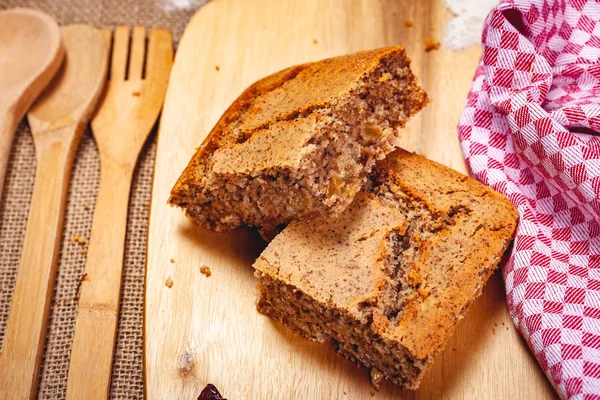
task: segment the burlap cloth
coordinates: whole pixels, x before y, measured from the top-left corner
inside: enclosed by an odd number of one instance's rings
[[[77,307],[78,290],[86,259],[82,251],[88,246],[74,243],[69,239],[77,235],[89,238],[94,207],[99,181],[99,158],[89,128],[82,140],[73,166],[55,289],[39,389],[39,399],[61,399],[65,397],[70,353]],[[144,275],[149,206],[155,153],[155,132],[141,154],[133,181],[129,210],[120,312],[111,388],[111,398],[126,399],[143,399],[143,327]],[[134,24],[171,29],[177,43],[187,23],[197,8],[208,0],[0,0],[0,10],[15,7],[32,7],[46,12],[62,24],[85,23],[97,27]],[[0,205],[0,346],[3,341],[24,235],[34,180],[35,164],[35,152],[28,125],[22,121],[16,133],[7,173],[5,186]]]

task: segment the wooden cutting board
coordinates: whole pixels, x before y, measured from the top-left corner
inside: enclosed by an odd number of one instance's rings
[[[169,191],[194,152],[226,108],[250,83],[287,66],[361,50],[397,44],[405,44],[420,82],[434,100],[405,130],[403,146],[466,173],[455,129],[480,54],[479,47],[457,52],[442,49],[426,53],[423,42],[429,37],[440,40],[450,15],[438,0],[309,0],[295,1],[265,0],[215,0],[199,10],[187,27],[176,56],[159,131],[149,233],[145,317],[145,374],[147,399],[195,399],[208,382],[215,384],[228,399],[366,399],[374,392],[367,371],[337,355],[331,346],[308,342],[255,311],[256,285],[251,264],[265,246],[256,232],[248,229],[219,234],[203,230],[187,220],[181,211],[166,206]],[[506,306],[501,274],[495,274],[423,381],[421,390],[407,393],[386,382],[374,399],[404,398],[451,399],[513,398],[538,399],[553,397],[553,391],[512,324]],[[200,273],[200,267],[207,265],[213,272],[209,278]]]

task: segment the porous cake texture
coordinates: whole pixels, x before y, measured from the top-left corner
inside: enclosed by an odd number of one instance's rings
[[[337,218],[328,217],[290,223],[268,246],[254,264],[259,282],[259,311],[289,326],[306,338],[320,342],[333,341],[341,354],[370,368],[404,388],[417,389],[428,365],[440,351],[473,300],[479,296],[486,281],[499,264],[513,236],[519,215],[508,199],[489,188],[453,170],[414,154],[398,150],[377,164],[367,192],[360,192],[349,207]]]
[[[296,219],[312,219],[323,216],[336,216],[346,208],[365,183],[376,162],[396,148],[396,140],[408,119],[428,103],[427,95],[417,84],[403,47],[398,46],[362,52],[289,68],[254,83],[230,106],[202,144],[173,188],[169,202],[184,209],[187,215],[198,224],[213,230],[230,230],[242,225],[259,226],[266,232],[272,232]]]

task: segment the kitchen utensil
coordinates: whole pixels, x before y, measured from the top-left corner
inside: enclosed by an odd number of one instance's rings
[[[22,252],[0,362],[0,399],[14,399],[35,398],[57,265],[64,214],[73,159],[81,137],[96,105],[105,81],[108,56],[106,41],[98,30],[86,25],[72,25],[61,29],[66,55],[61,69],[30,110],[28,117],[36,150],[36,176]]]
[[[64,51],[61,41],[60,29],[55,21],[45,13],[36,10],[21,8],[0,11],[0,168],[0,199],[2,194],[3,184],[15,129],[33,102],[58,70],[64,55]]]
[[[92,122],[92,130],[99,150],[101,174],[99,191],[94,213],[84,274],[85,278],[82,282],[67,384],[67,399],[107,399],[109,390],[114,346],[116,335],[130,187],[138,156],[152,128],[155,124],[162,107],[173,56],[171,32],[155,28],[150,31],[146,58],[146,28],[139,26],[134,27],[131,37],[131,50],[129,28],[121,26],[115,29],[113,39],[110,72],[106,93]]]

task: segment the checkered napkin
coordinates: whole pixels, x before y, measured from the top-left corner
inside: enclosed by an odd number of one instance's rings
[[[600,17],[600,1],[572,0],[510,0],[501,2],[487,17],[482,35],[483,53],[458,128],[459,137],[466,162],[473,176],[507,196],[518,207],[520,219],[513,248],[503,269],[509,313],[561,398],[578,399],[600,399]]]

